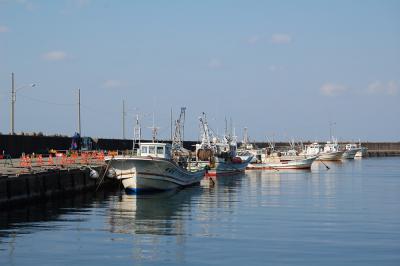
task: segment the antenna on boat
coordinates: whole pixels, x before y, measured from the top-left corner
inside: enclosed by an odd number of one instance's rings
[[[233,129],[233,122],[231,117],[230,120],[230,126],[229,133],[232,138],[234,134]]]
[[[138,147],[140,147],[141,137],[141,128],[139,120],[139,114],[137,114],[136,117],[136,122],[134,127],[134,131],[133,148],[133,152],[135,149],[136,143],[137,141]]]
[[[181,107],[180,122],[181,122],[182,130],[182,146],[183,148],[184,134],[185,118],[186,107]]]
[[[249,140],[248,133],[248,128],[246,127],[244,127],[243,132],[243,139],[242,141],[244,145],[248,144]]]
[[[173,138],[173,117],[172,119],[173,113],[172,115],[173,111],[171,106],[170,115],[170,139],[172,144]]]
[[[153,119],[152,117],[153,122],[152,127],[149,128],[152,130],[152,141],[153,143],[156,142],[158,132],[159,128],[160,127],[155,127],[155,115],[153,111]]]
[[[329,121],[331,122],[329,122],[330,134],[330,140],[334,141],[333,140],[333,136],[334,132],[333,126],[336,125],[336,122]]]
[[[290,149],[295,150],[295,143],[294,138],[293,138],[289,140]]]
[[[304,151],[304,147],[305,148],[302,140],[301,139],[298,145],[300,146],[301,151]]]
[[[225,139],[228,134],[228,132],[227,119],[225,115],[225,130],[224,131]]]

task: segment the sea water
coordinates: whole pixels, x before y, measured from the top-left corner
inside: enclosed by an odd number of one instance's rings
[[[120,189],[87,193],[0,212],[0,265],[211,265],[400,265],[400,157],[387,158],[371,158],[345,161],[336,163],[326,162],[329,170],[320,162],[315,162],[311,171],[248,171],[241,175],[218,177],[215,183],[205,180],[199,185],[176,191],[147,195],[127,195]]]

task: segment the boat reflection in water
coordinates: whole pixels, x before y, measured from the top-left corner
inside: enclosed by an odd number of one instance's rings
[[[181,189],[149,194],[123,194],[112,203],[110,218],[111,231],[116,233],[133,234],[166,235],[182,235],[187,234],[183,221],[192,220],[186,216],[189,216],[196,210],[201,212],[196,214],[198,219],[204,222],[209,218],[206,214],[209,212],[209,208],[221,207],[220,204],[224,204],[224,208],[231,209],[233,204],[237,203],[237,193],[245,176],[243,173],[234,175],[221,177],[213,182],[208,179],[202,180],[201,186],[193,186]]]
[[[111,211],[110,219],[111,231],[116,233],[133,234],[169,235],[180,235],[185,234],[181,214],[189,212],[192,204],[192,199],[199,196],[202,192],[202,187],[195,186],[179,190],[173,190],[157,193],[139,195],[125,194],[121,195],[118,201],[114,202]]]

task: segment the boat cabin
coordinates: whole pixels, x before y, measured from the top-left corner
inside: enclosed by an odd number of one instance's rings
[[[167,159],[171,159],[171,144],[167,143],[141,143],[140,146],[140,156],[149,156],[154,157]]]
[[[358,149],[358,145],[356,144],[346,144],[345,149],[347,150],[351,150]]]
[[[322,148],[320,144],[316,142],[313,143],[309,145],[306,145],[306,155],[315,155],[319,154],[322,150]]]
[[[332,142],[328,141],[327,142],[324,147],[324,152],[336,152],[340,150],[340,146],[336,141]]]

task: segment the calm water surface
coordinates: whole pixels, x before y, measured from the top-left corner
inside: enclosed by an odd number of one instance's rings
[[[47,203],[0,213],[0,265],[75,265],[79,264],[114,265],[175,265],[179,264],[204,265],[400,265],[400,158],[373,158],[338,163],[327,163],[331,168],[328,172],[321,163],[315,163],[311,171],[294,172],[274,171],[254,171],[231,177],[219,178],[213,187],[207,180],[198,186],[171,193],[142,196],[125,195],[120,190],[86,194]]]

